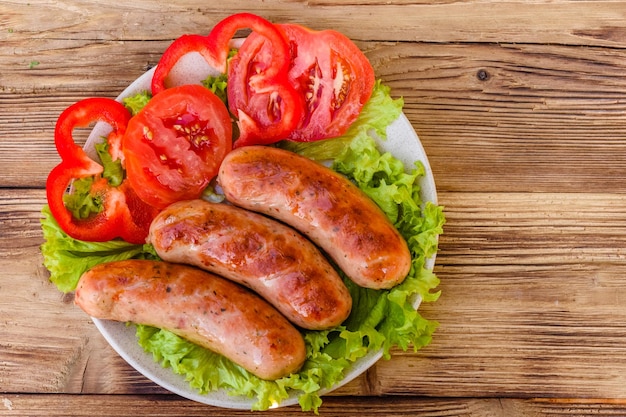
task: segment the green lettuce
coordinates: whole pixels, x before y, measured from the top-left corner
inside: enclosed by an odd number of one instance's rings
[[[72,182],[72,193],[63,195],[63,200],[66,207],[76,219],[85,219],[94,214],[99,213],[102,209],[102,198],[91,193],[91,189],[94,181],[94,177],[83,177]]]
[[[63,196],[64,203],[68,210],[71,211],[74,217],[80,219],[87,219],[90,215],[99,213],[102,209],[102,197],[92,194],[91,190],[95,177],[91,176],[75,179],[72,183],[72,193]],[[102,163],[103,167],[102,177],[106,179],[111,186],[115,187],[120,185],[124,178],[124,171],[120,160],[113,161],[109,151],[109,143],[104,139],[103,141],[95,145],[95,149]]]
[[[102,177],[107,179],[109,186],[116,187],[122,184],[125,174],[122,163],[119,159],[114,161],[109,151],[110,147],[108,141],[104,140],[103,141],[94,145],[97,154],[103,167]]]
[[[44,259],[43,263],[50,273],[50,281],[62,292],[66,293],[74,290],[81,275],[86,271],[99,263],[137,258],[152,259],[158,258],[151,245],[134,245],[121,240],[114,240],[106,242],[87,242],[71,238],[62,230],[50,212],[49,208],[46,204],[42,210],[41,224],[43,233],[44,241],[40,248]]]
[[[137,114],[149,102],[152,97],[151,93],[148,91],[142,91],[138,93],[123,99],[122,102],[126,108],[130,111],[133,116]]]
[[[207,88],[217,96],[222,101],[227,105],[227,74],[223,73],[216,76],[209,76],[204,80],[202,81],[202,85]]]
[[[208,89],[213,93],[228,107],[227,89],[228,81],[228,73],[222,73],[215,75],[210,75],[205,79],[201,81],[202,85]],[[227,59],[228,61],[237,54],[238,50],[236,49],[230,49]]]

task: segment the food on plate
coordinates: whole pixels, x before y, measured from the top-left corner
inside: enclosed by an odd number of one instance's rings
[[[89,315],[97,318],[150,325],[165,329],[210,350],[220,353],[262,379],[275,379],[286,376],[300,369],[305,360],[305,345],[301,334],[282,315],[266,302],[248,290],[223,278],[192,267],[164,262],[144,260],[127,260],[100,264],[83,274],[78,283],[75,294],[75,303]]]
[[[162,260],[193,265],[207,270],[249,287],[277,308],[292,322],[301,328],[318,330],[332,328],[342,323],[350,313],[352,301],[348,290],[337,273],[315,246],[293,229],[265,216],[223,203],[213,203],[202,200],[190,200],[172,204],[162,211],[152,223],[148,240]]]
[[[93,122],[102,121],[111,125],[112,130],[98,151],[100,159],[110,161],[109,166],[116,166],[122,158],[121,151],[121,140],[125,133],[130,114],[124,106],[116,101],[104,98],[89,98],[76,103],[66,109],[59,117],[56,124],[54,136],[56,148],[62,160],[49,174],[46,184],[47,198],[50,210],[64,232],[73,238],[88,241],[108,241],[119,237],[131,243],[144,243],[150,223],[156,213],[155,209],[138,198],[135,190],[119,172],[109,172],[99,163],[93,160],[73,139],[73,129],[79,127],[86,127]],[[71,197],[66,197],[66,191],[70,183],[75,190]]]
[[[128,181],[143,201],[152,206],[161,209],[176,201],[200,197],[210,180],[216,175],[222,160],[232,147],[232,125],[228,111],[224,103],[208,89],[199,85],[184,85],[168,89],[150,100],[145,107],[129,120],[122,144]]]
[[[360,286],[374,289],[391,288],[404,280],[411,268],[411,256],[406,241],[377,205],[373,201],[346,178],[321,164],[286,150],[261,146],[249,146],[233,150],[225,157],[219,170],[218,181],[227,200],[235,205],[271,216],[292,226],[307,236],[330,255],[344,273]]]
[[[392,99],[389,88],[377,79],[371,90],[373,71],[366,58],[350,40],[333,32],[272,23],[255,15],[244,13],[231,16],[218,23],[208,36],[183,35],[167,49],[157,67],[141,76],[119,96],[133,116],[111,99],[89,99],[73,106],[59,118],[57,148],[63,161],[48,178],[48,204],[42,211],[42,228],[45,241],[41,248],[50,279],[62,293],[74,291],[83,273],[98,264],[126,259],[160,260],[153,244],[145,241],[151,220],[172,201],[196,197],[200,185],[221,161],[222,151],[260,144],[287,149],[311,159],[328,162],[332,169],[348,178],[378,205],[408,244],[412,260],[409,273],[400,284],[380,290],[361,287],[350,280],[340,268],[335,268],[348,290],[353,304],[349,316],[336,326],[323,330],[299,329],[306,346],[306,361],[297,372],[275,380],[262,379],[221,355],[185,339],[165,328],[95,319],[96,324],[111,344],[120,346],[128,361],[156,382],[201,402],[258,410],[299,403],[304,411],[317,411],[322,402],[320,396],[357,376],[381,357],[389,358],[393,348],[418,350],[429,343],[438,323],[422,317],[415,307],[420,301],[431,302],[438,298],[438,279],[431,269],[445,218],[437,201],[425,157],[407,119],[402,116],[403,99]],[[231,118],[228,123],[223,116],[211,118],[211,123],[222,120],[216,134],[227,136],[227,124],[232,124],[231,137],[223,144],[205,143],[204,132],[197,136],[195,105],[180,119],[162,118],[158,123],[188,139],[142,153],[154,134],[140,114],[144,106],[165,108],[156,104],[185,91],[182,101],[196,103],[196,96],[206,95],[199,83],[217,95]],[[98,122],[87,141],[84,155],[71,136],[73,126],[83,126],[82,122],[101,121],[111,126],[111,134]],[[161,183],[159,178],[170,179],[183,172],[183,181],[195,197],[175,191],[178,181]],[[219,201],[221,191],[212,180],[199,198]],[[253,30],[248,38],[231,41],[241,27]],[[152,360],[171,370],[171,374],[152,371]],[[208,166],[198,165],[195,146],[202,145],[202,157]],[[199,183],[195,175],[199,172],[208,172]],[[134,337],[143,351],[133,350]],[[207,110],[221,112],[215,103]],[[233,69],[248,65],[242,73]],[[385,144],[387,132],[395,132]]]

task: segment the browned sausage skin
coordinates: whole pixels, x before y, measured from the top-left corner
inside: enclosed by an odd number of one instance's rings
[[[171,204],[153,220],[148,238],[161,258],[167,261],[194,265],[247,286],[263,297],[295,324],[303,328],[317,330],[332,328],[342,323],[349,315],[352,305],[352,300],[348,290],[338,274],[315,246],[293,229],[267,217],[230,205],[199,200],[192,200]]]
[[[354,282],[363,287],[378,289],[393,287],[404,280],[411,268],[411,256],[406,242],[379,207],[357,187],[345,177],[318,163],[289,151],[265,146],[249,146],[235,149],[226,156],[219,171],[218,180],[228,201],[238,206],[269,215],[290,225],[300,231],[321,247]]]
[[[148,325],[168,330],[192,342],[223,355],[259,377],[265,379],[275,379],[297,372],[304,362],[306,351],[302,335],[277,311],[261,298],[239,285],[205,271],[189,266],[146,260],[130,260],[101,264],[84,273],[79,282],[75,294],[75,303],[91,316],[97,318]]]

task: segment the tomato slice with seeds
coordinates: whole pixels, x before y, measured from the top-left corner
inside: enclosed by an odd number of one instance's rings
[[[232,148],[232,125],[227,108],[219,98],[205,87],[198,85],[184,85],[165,90],[153,97],[143,109],[129,121],[122,143],[128,180],[140,199],[153,206],[161,209],[176,201],[198,198],[217,173],[222,160]]]
[[[230,110],[237,117],[240,131],[240,135],[235,143],[235,147],[263,144],[270,144],[286,138],[298,125],[304,110],[304,101],[299,91],[293,87],[287,76],[291,56],[286,48],[283,54],[277,55],[277,41],[269,39],[260,33],[253,32],[246,39],[229,63],[227,93]],[[276,72],[275,68],[280,59],[284,70],[274,77],[271,83],[267,73]]]
[[[290,46],[292,64],[288,75],[293,85],[300,93],[305,101],[305,108],[299,125],[287,139],[306,142],[341,136],[357,118],[363,106],[371,96],[375,82],[374,70],[366,56],[349,38],[339,32],[331,30],[315,31],[297,24],[279,24],[278,26],[287,38]]]

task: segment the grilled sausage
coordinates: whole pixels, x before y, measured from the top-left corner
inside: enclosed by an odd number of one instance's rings
[[[250,146],[239,148],[229,153],[223,161],[218,176],[218,180],[228,201],[235,205],[271,216],[296,228],[324,250],[351,279],[360,286],[377,289],[393,287],[404,280],[411,267],[411,256],[406,242],[379,207],[357,187],[345,177],[318,163],[289,151],[263,146]]]
[[[161,258],[168,261],[194,265],[235,281],[250,288],[268,301],[296,325],[308,329],[319,330],[335,327],[344,321],[350,313],[352,300],[348,290],[338,274],[318,249],[307,239],[291,228],[270,218],[230,205],[199,200],[192,200],[171,204],[152,221],[148,238]]]
[[[276,309],[252,292],[230,281],[194,267],[163,262],[142,260],[130,260],[100,264],[83,274],[79,281],[75,294],[75,303],[91,316],[97,318],[148,325],[168,330],[196,344],[223,355],[259,377],[265,379],[276,379],[298,371],[305,359],[306,351],[302,335]]]

